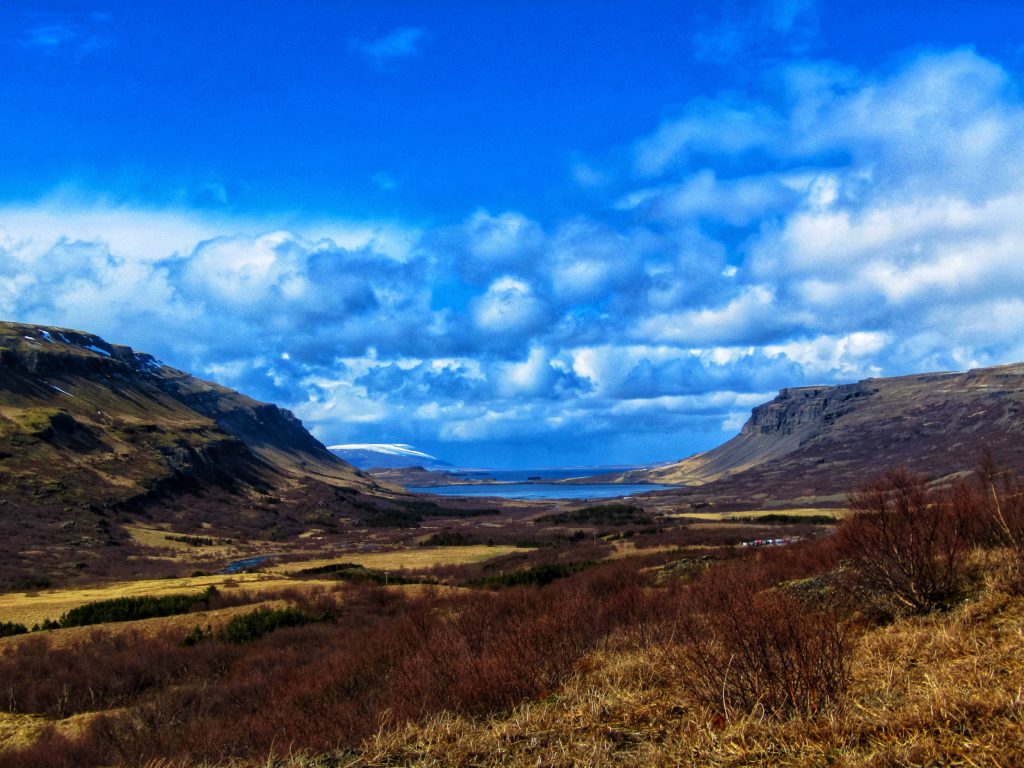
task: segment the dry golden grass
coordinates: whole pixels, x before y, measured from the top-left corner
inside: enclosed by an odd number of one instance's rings
[[[989,578],[976,595],[951,612],[908,619],[864,632],[856,646],[850,687],[840,707],[819,719],[733,716],[729,721],[694,703],[670,646],[654,645],[637,648],[639,639],[622,634],[582,659],[572,677],[542,700],[527,702],[507,712],[476,718],[447,712],[415,724],[382,723],[379,732],[356,751],[320,756],[293,755],[256,764],[295,768],[343,764],[349,768],[499,766],[517,768],[588,766],[607,768],[622,766],[834,766],[838,768],[894,768],[898,766],[1024,766],[1024,596],[1010,594],[999,586],[999,561],[981,562]],[[31,738],[41,725],[34,717],[0,723],[18,738]]]
[[[629,557],[649,555],[662,552],[671,551],[677,551],[679,547],[672,545],[666,545],[647,547],[637,547],[635,543],[630,541],[615,541],[613,544],[613,550],[608,559],[615,560]]]
[[[41,716],[0,712],[0,746],[7,747],[23,746],[32,743],[41,731],[50,721]]]
[[[589,655],[571,680],[543,701],[528,703],[502,715],[480,720],[447,713],[420,724],[384,728],[364,745],[360,758],[342,762],[350,766],[506,766],[513,768],[544,766],[838,766],[844,768],[881,768],[891,766],[1024,766],[1024,599],[990,586],[978,597],[950,613],[906,620],[864,634],[855,655],[852,684],[842,708],[816,720],[742,717],[726,721],[694,704],[675,669],[671,652],[660,648],[624,652],[611,647]],[[317,764],[295,755],[287,764],[296,767]]]
[[[233,616],[252,611],[257,607],[280,608],[287,604],[285,600],[272,598],[242,605],[212,610],[163,617],[50,630],[44,633],[52,648],[72,648],[98,630],[106,633],[131,632],[151,636],[161,632],[172,630],[179,632],[183,638],[194,626],[209,627],[215,630],[224,627]],[[37,632],[0,638],[0,652],[4,649],[38,636]]]
[[[452,547],[422,547],[373,553],[354,553],[326,559],[315,559],[285,563],[269,568],[270,573],[294,573],[300,570],[339,563],[354,563],[369,569],[388,571],[425,569],[441,565],[461,565],[481,562],[515,552],[528,551],[518,547],[501,545],[489,546],[482,545]]]
[[[213,585],[222,590],[244,589],[255,593],[279,590],[287,587],[305,589],[321,586],[334,586],[338,582],[326,580],[295,580],[288,576],[298,570],[341,562],[355,563],[371,569],[390,571],[425,569],[440,565],[458,565],[476,563],[522,550],[515,546],[480,546],[413,548],[386,552],[353,554],[341,557],[314,559],[288,563],[267,569],[264,573],[223,574],[172,579],[149,579],[112,583],[89,587],[0,594],[0,621],[16,622],[30,627],[47,619],[55,620],[65,612],[86,603],[120,597],[151,596],[196,592]],[[161,537],[167,532],[136,527],[132,536]],[[179,545],[192,550],[184,543]]]
[[[91,720],[96,717],[98,713],[85,713],[73,716],[62,720],[54,721],[41,716],[0,712],[0,748],[10,748],[30,745],[44,729],[52,727],[62,734],[71,737],[75,735]]]
[[[185,542],[171,540],[168,536],[180,536],[184,535],[172,531],[141,524],[130,524],[123,526],[134,544],[149,548],[170,550],[178,553],[199,556],[227,556],[237,548],[232,544],[228,543],[199,547],[194,547]],[[209,533],[199,532],[193,535],[208,537]],[[257,546],[264,544],[263,542],[247,542],[252,545]]]
[[[849,514],[848,510],[832,508],[781,508],[779,509],[766,509],[736,512],[685,512],[669,514],[668,517],[695,519],[705,521],[724,521],[737,518],[758,518],[773,515],[785,515],[802,517],[809,516],[826,515],[838,518],[842,518]]]
[[[47,618],[56,620],[62,613],[86,603],[121,597],[144,596],[158,596],[181,593],[199,592],[211,585],[228,592],[234,589],[243,589],[256,593],[277,590],[287,587],[309,588],[316,585],[332,585],[337,582],[323,581],[299,581],[275,574],[233,574],[171,579],[159,579],[112,583],[99,586],[72,589],[46,590],[36,592],[0,594],[0,621],[16,622],[30,626]]]

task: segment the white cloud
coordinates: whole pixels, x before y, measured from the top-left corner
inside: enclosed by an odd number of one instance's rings
[[[699,99],[690,105],[683,117],[665,122],[651,135],[637,142],[635,149],[635,168],[641,176],[658,176],[675,166],[684,165],[695,155],[708,152],[735,156],[775,141],[780,129],[778,117],[770,110],[758,104],[734,104],[726,100]]]
[[[710,343],[739,343],[763,339],[766,335],[790,328],[793,324],[785,309],[776,302],[774,292],[769,286],[753,285],[744,289],[742,293],[724,305],[652,315],[641,320],[634,328],[632,334],[634,338],[696,345]]]
[[[562,226],[551,239],[545,255],[545,266],[554,294],[564,302],[577,302],[591,300],[614,293],[626,284],[635,284],[638,278],[644,245],[591,221],[575,220]]]
[[[631,193],[618,203],[621,209],[642,208],[654,219],[699,219],[709,216],[736,226],[744,226],[766,214],[784,207],[796,197],[796,192],[785,177],[774,175],[725,180],[718,179],[714,170],[702,169],[686,179],[683,183]]]
[[[512,271],[525,274],[531,271],[545,242],[545,236],[539,225],[520,213],[509,211],[494,216],[482,209],[473,214],[463,223],[459,233],[465,252],[464,272],[471,278],[492,277],[497,273]]]
[[[545,305],[535,294],[533,288],[523,280],[506,276],[493,281],[485,293],[476,299],[473,306],[473,316],[476,327],[491,334],[518,334],[534,331],[544,322],[547,314]]]
[[[880,375],[883,370],[875,364],[881,353],[893,343],[893,335],[883,332],[856,332],[840,336],[823,335],[809,339],[798,339],[764,347],[765,353],[773,356],[782,355],[800,365],[804,370],[806,376],[812,379],[830,380],[836,378],[855,379]]]
[[[393,60],[414,57],[420,54],[423,43],[428,35],[425,29],[414,27],[400,27],[379,38],[367,41],[356,39],[350,40],[350,49],[379,65]]]
[[[607,171],[587,195],[608,196],[589,213],[540,223],[521,211],[477,211],[449,227],[412,227],[390,222],[237,218],[89,201],[66,191],[35,204],[0,206],[0,309],[6,317],[82,327],[137,346],[265,398],[282,401],[333,442],[548,441],[656,445],[637,433],[665,435],[664,444],[716,440],[776,387],[1024,360],[1024,110],[1011,73],[970,51],[922,54],[887,72],[866,73],[811,61],[775,71],[762,92],[697,98],[636,143],[627,170]]]

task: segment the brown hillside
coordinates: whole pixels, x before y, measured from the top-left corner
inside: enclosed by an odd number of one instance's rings
[[[298,533],[315,520],[322,526],[357,520],[378,505],[390,505],[400,490],[383,485],[334,456],[308,432],[290,412],[158,363],[153,357],[80,331],[0,322],[0,555],[6,566],[0,577],[46,572],[56,559],[72,570],[85,568],[95,559],[113,557],[112,547],[126,542],[120,524],[136,517],[170,523],[182,530],[211,529],[227,535],[256,535],[267,538]]]
[[[957,373],[934,373],[893,378],[867,379],[854,384],[783,389],[775,399],[755,408],[738,436],[718,447],[671,464],[624,475],[623,480],[699,486],[701,496],[747,501],[814,499],[843,495],[880,467],[905,465],[938,481],[973,469],[981,450],[987,445],[1011,467],[1024,463],[1024,363]]]

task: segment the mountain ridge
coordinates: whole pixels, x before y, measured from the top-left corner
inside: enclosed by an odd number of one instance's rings
[[[190,531],[207,528],[221,534],[270,538],[296,534],[312,526],[356,525],[380,508],[392,507],[408,497],[402,489],[380,482],[336,457],[311,435],[291,412],[163,364],[150,355],[82,331],[31,324],[0,322],[0,551],[11,572],[42,570],[61,558],[88,567],[107,548],[129,543],[123,525],[131,519],[149,519]]]
[[[1024,463],[1024,362],[959,372],[935,372],[885,378],[869,378],[854,383],[783,388],[774,399],[755,407],[739,434],[719,446],[672,463],[606,478],[618,482],[657,482],[689,486],[692,492],[737,500],[842,498],[849,490],[885,467],[903,465],[941,482],[971,470],[986,447],[1010,465]]]

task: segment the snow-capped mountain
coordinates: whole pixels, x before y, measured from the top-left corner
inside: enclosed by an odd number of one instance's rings
[[[340,444],[328,446],[329,450],[339,457],[361,469],[378,468],[398,468],[418,466],[428,469],[450,468],[452,465],[407,444]]]

